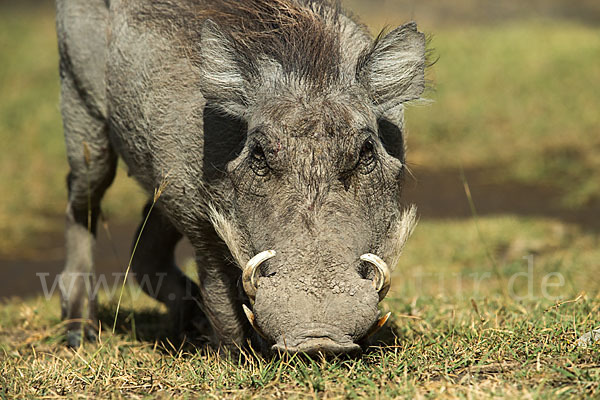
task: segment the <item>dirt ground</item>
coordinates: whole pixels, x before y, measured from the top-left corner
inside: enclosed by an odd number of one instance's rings
[[[560,207],[561,194],[554,188],[513,183],[496,183],[488,179],[492,171],[480,170],[466,170],[465,175],[479,216],[509,214],[524,216],[553,218],[563,222],[578,225],[585,230],[596,232],[600,231],[600,205],[592,204],[574,209]],[[412,170],[415,178],[409,177],[406,182],[404,200],[408,203],[417,203],[421,220],[440,219],[460,219],[472,217],[460,172],[456,170],[434,171],[419,168]],[[64,246],[62,232],[56,232],[50,235],[33,240],[34,246],[28,254],[17,257],[0,257],[0,268],[9,279],[0,281],[0,299],[14,297],[24,297],[43,293],[39,273],[47,273],[46,279],[49,284],[62,269],[64,260]],[[96,252],[96,266],[99,273],[123,272],[126,268],[134,235],[138,221],[112,221],[99,228]],[[180,265],[194,256],[190,244],[182,240],[177,250],[177,259]],[[62,219],[62,215],[55,218]]]

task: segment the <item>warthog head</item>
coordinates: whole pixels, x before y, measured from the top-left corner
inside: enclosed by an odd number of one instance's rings
[[[208,102],[223,113],[243,122],[246,133],[243,148],[226,167],[231,193],[229,215],[215,214],[213,222],[243,270],[242,282],[250,303],[244,309],[253,326],[274,350],[334,353],[346,353],[360,350],[358,343],[385,322],[378,310],[378,303],[385,297],[390,285],[390,268],[396,264],[402,247],[414,224],[415,210],[402,207],[400,200],[404,163],[402,103],[419,97],[424,90],[425,40],[414,24],[404,25],[373,41],[342,14],[317,13],[319,18],[299,15],[292,26],[270,25],[272,31],[260,26],[253,32],[232,31],[209,20],[204,25],[200,47],[202,58],[202,90]]]

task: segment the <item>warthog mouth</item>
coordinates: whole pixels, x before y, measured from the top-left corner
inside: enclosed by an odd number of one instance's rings
[[[328,337],[316,337],[312,338],[309,338],[295,346],[288,346],[284,344],[278,343],[272,346],[272,351],[280,353],[303,353],[312,356],[321,354],[324,355],[339,355],[343,354],[354,355],[359,355],[362,351],[361,347],[357,344],[351,342],[345,343],[339,343]]]
[[[282,353],[304,353],[308,355],[335,355],[346,354],[355,355],[359,354],[363,351],[360,346],[352,341],[348,335],[344,335],[338,332],[334,326],[319,324],[311,324],[308,326],[304,326],[292,333],[288,339],[283,334],[278,342],[271,347],[272,351]]]

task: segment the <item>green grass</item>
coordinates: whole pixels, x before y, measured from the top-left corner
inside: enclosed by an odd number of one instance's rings
[[[600,396],[600,347],[579,348],[573,344],[582,334],[600,326],[600,238],[598,232],[552,218],[500,215],[458,220],[429,219],[420,222],[393,276],[393,286],[381,309],[393,312],[383,347],[373,347],[357,359],[312,360],[296,357],[270,359],[252,354],[233,359],[188,345],[181,348],[165,338],[167,321],[164,308],[146,297],[124,297],[115,335],[110,333],[117,299],[101,297],[102,332],[100,345],[87,343],[75,352],[63,346],[58,298],[13,299],[0,303],[0,398],[29,397],[169,398],[222,397],[251,398],[395,398],[474,398],[487,397],[574,398]],[[600,75],[600,30],[558,21],[523,21],[489,26],[447,27],[434,30],[432,45],[441,59],[429,72],[437,87],[427,95],[435,101],[427,106],[411,106],[407,113],[411,164],[430,170],[484,168],[490,171],[490,180],[511,183],[533,183],[563,189],[563,203],[575,208],[598,201],[600,190],[600,142],[598,114],[600,94],[595,83]],[[45,235],[60,231],[66,200],[64,180],[67,171],[59,116],[56,44],[52,12],[43,8],[33,11],[0,11],[0,142],[0,256],[25,258]],[[144,195],[121,171],[103,206],[113,220],[137,220]]]

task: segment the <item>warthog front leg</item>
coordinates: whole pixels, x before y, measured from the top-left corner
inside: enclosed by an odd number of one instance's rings
[[[199,287],[183,273],[176,265],[174,251],[182,236],[162,213],[161,209],[157,205],[150,211],[150,202],[145,208],[143,218],[149,217],[142,231],[143,220],[134,239],[134,245],[139,235],[139,242],[134,255],[132,265],[132,270],[136,279],[144,291],[149,295],[164,303],[168,308],[173,322],[172,326],[176,334],[182,334],[207,325],[206,318],[200,307],[201,303]]]
[[[251,330],[242,308],[242,303],[247,300],[240,288],[241,276],[241,271],[233,262],[227,247],[218,236],[208,221],[203,229],[203,240],[199,243],[192,243],[195,248],[199,274],[201,295],[206,314],[214,330],[215,335],[214,339],[216,346],[222,346],[235,351],[238,346],[244,346]]]
[[[88,219],[86,211],[80,209],[70,201],[66,216],[66,258],[65,267],[60,276],[59,287],[60,286],[62,319],[67,321],[67,343],[71,346],[76,347],[80,345],[82,330],[89,339],[95,339],[97,333],[96,302],[96,281],[94,267],[93,252],[95,241],[95,228],[98,212],[97,208],[91,212],[92,229],[88,229]]]
[[[62,103],[63,119],[70,171],[68,178],[69,201],[66,216],[66,258],[65,267],[60,279],[60,288],[62,299],[62,318],[67,321],[67,341],[70,346],[79,346],[83,326],[88,337],[94,337],[97,331],[95,282],[93,252],[98,217],[100,213],[100,202],[106,190],[112,182],[116,171],[117,157],[109,142],[105,122],[96,115],[92,114],[80,98],[70,76],[66,74],[62,80]],[[88,323],[82,325],[84,318]]]

